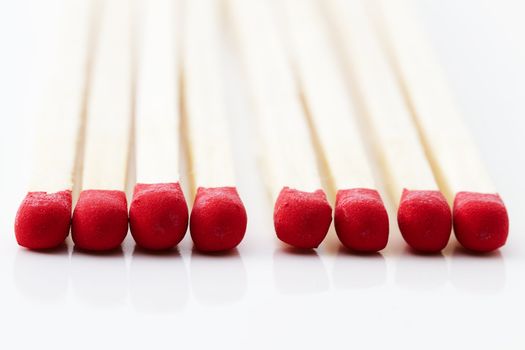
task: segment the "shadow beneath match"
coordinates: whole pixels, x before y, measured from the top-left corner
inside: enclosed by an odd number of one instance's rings
[[[65,298],[67,293],[70,263],[67,245],[63,244],[59,248],[43,251],[33,251],[22,248],[18,248],[14,261],[13,276],[15,285],[20,294],[30,299],[42,302],[53,303],[62,302]]]
[[[127,285],[126,266],[122,247],[116,250],[108,253],[87,253],[74,247],[71,257],[71,283],[75,297],[91,305],[98,306],[112,306],[124,301],[127,295]]]
[[[421,254],[416,252],[407,246],[404,251],[400,254],[396,265],[395,278],[395,284],[399,287],[417,291],[427,291],[437,289],[445,285],[449,278],[449,271],[447,261],[442,253],[430,254]]]
[[[289,295],[308,294],[320,293],[329,290],[329,279],[326,269],[322,260],[315,250],[303,250],[290,247],[279,247],[274,251],[273,258],[273,271],[275,286],[278,292]]]
[[[450,272],[452,285],[459,290],[469,293],[476,294],[496,294],[500,292],[504,289],[506,281],[506,269],[503,256],[500,250],[486,254],[478,254],[470,252],[458,245],[452,252]]]
[[[334,262],[332,273],[333,277],[333,284],[336,289],[345,290],[357,288],[368,288],[381,286],[386,283],[387,275],[387,268],[385,259],[381,253],[360,254],[353,252],[342,246],[340,246]]]
[[[237,248],[226,252],[206,254],[193,249],[191,254],[190,267],[190,278],[192,290],[192,294],[199,303],[209,306],[228,304],[239,301],[246,294],[247,284],[247,275],[245,267]]]
[[[131,256],[129,276],[129,290],[131,303],[136,310],[140,312],[151,313],[168,313],[177,312],[183,310],[188,302],[189,290],[188,277],[185,265],[180,253],[176,248],[165,252],[150,252],[135,246]]]

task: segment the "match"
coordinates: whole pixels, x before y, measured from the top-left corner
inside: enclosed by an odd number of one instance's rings
[[[506,208],[493,183],[482,161],[478,150],[462,118],[434,52],[419,23],[412,4],[408,1],[400,0],[380,1],[381,30],[407,99],[413,112],[413,116],[440,187],[453,205],[453,219],[455,235],[461,245],[470,250],[478,252],[490,252],[503,246],[508,238],[509,221]]]
[[[294,247],[305,249],[317,248],[326,236],[331,223],[332,211],[322,187],[315,151],[299,96],[299,92],[280,37],[271,15],[268,2],[253,0],[229,0],[228,6],[234,33],[237,39],[241,58],[245,72],[259,129],[262,164],[268,188],[274,203],[274,225],[277,236],[280,240]]]
[[[34,146],[34,159],[30,182],[29,191],[20,205],[15,220],[15,236],[19,245],[31,249],[52,249],[63,243],[69,233],[71,220],[73,181],[75,174],[75,166],[80,148],[84,109],[88,62],[92,9],[86,1],[67,1],[67,6],[63,14],[64,23],[60,23],[63,35],[57,54],[50,89],[46,92],[40,112],[36,119],[37,125]]]
[[[128,222],[127,202],[125,191],[130,144],[132,95],[131,26],[129,4],[127,0],[114,0],[105,2],[100,23],[98,42],[93,65],[87,109],[87,118],[81,192],[73,213],[72,226],[72,237],[76,247],[87,251],[107,251],[119,247],[127,234]]]
[[[174,2],[170,0],[147,1],[142,0],[139,7],[142,18],[139,31],[140,37],[136,86],[135,130],[136,172],[137,183],[135,187],[129,213],[130,231],[138,246],[151,250],[163,250],[173,248],[184,238],[188,224],[188,208],[179,181],[180,108],[179,97],[179,62],[176,13],[177,9]]]
[[[189,157],[190,172],[193,193],[195,197],[190,217],[190,233],[196,249],[206,252],[217,252],[233,249],[241,242],[245,234],[247,223],[247,217],[244,205],[237,191],[234,164],[223,93],[224,88],[223,84],[220,53],[218,45],[220,38],[217,34],[220,30],[218,1],[211,0],[189,0],[185,2],[184,14],[183,83],[184,106],[185,112],[184,118]]]
[[[343,52],[344,60],[348,75],[354,84],[356,94],[361,102],[367,124],[384,172],[386,176],[386,184],[391,196],[399,205],[397,214],[398,226],[405,241],[415,250],[426,253],[440,252],[447,244],[451,235],[452,221],[451,211],[444,196],[439,190],[416,129],[413,123],[411,113],[404,99],[395,74],[383,52],[377,36],[367,15],[363,1],[330,0],[326,2],[329,17],[334,26],[339,45]]]
[[[321,16],[315,0],[287,0],[275,2],[283,5],[279,8],[285,14],[282,22],[285,26],[289,46],[292,52],[291,56],[310,121],[311,130],[318,142],[320,152],[329,173],[329,186],[332,194],[337,192],[334,214],[335,231],[343,245],[352,250],[360,252],[376,252],[386,247],[388,241],[389,225],[387,212],[374,182],[372,173],[360,135],[356,119],[356,109],[349,96],[347,87],[338,66],[338,62],[325,25]]]

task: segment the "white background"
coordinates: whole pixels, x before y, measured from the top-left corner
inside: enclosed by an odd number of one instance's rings
[[[192,251],[188,235],[177,251],[162,255],[150,255],[136,250],[129,236],[120,252],[108,255],[87,255],[73,250],[71,242],[64,248],[51,253],[30,252],[18,247],[13,235],[13,222],[17,207],[25,192],[29,168],[31,127],[46,68],[51,63],[57,1],[1,0],[0,5],[0,349],[24,348],[183,348],[194,347],[255,348],[286,347],[347,348],[448,348],[485,349],[524,348],[525,284],[525,187],[524,182],[525,112],[525,6],[523,1],[433,0],[417,1],[422,17],[449,76],[450,83],[509,211],[511,228],[508,244],[500,251],[484,257],[467,255],[452,241],[442,255],[427,257],[416,256],[404,247],[394,223],[388,248],[375,256],[355,256],[341,250],[332,232],[324,245],[314,254],[298,254],[287,250],[275,239],[271,219],[271,206],[264,194],[255,162],[249,115],[241,104],[231,107],[240,191],[250,216],[246,238],[236,251],[225,256],[207,257]]]

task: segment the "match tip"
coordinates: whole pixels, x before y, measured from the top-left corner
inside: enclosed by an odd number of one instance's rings
[[[274,225],[277,236],[280,240],[297,248],[308,249],[317,248],[326,236],[332,220],[332,210],[327,200],[323,190],[317,190],[313,192],[305,192],[284,187],[281,191],[276,201],[274,209]]]
[[[133,237],[137,244],[143,248],[151,250],[163,250],[172,248],[178,244],[183,238],[186,232],[188,223],[188,210],[185,198],[179,183],[145,184],[136,184],[129,212],[130,228]]]
[[[498,194],[489,194],[469,192],[458,192],[455,198],[453,210],[454,231],[457,238],[461,245],[467,249],[478,252],[489,252],[497,249],[503,246],[506,242],[508,236],[509,222],[507,211],[503,202]]]
[[[79,199],[73,212],[72,227],[72,237],[76,247],[84,250],[95,251],[106,251],[115,249],[120,246],[127,233],[128,227],[128,219],[126,195],[123,191],[109,190],[85,190],[80,193]]]
[[[196,249],[206,252],[214,252],[223,251],[235,248],[242,240],[246,231],[247,219],[245,208],[241,200],[235,187],[221,187],[207,188],[199,187],[194,202],[190,217],[190,233]]]
[[[402,235],[406,242],[415,250],[425,253],[435,253],[440,251],[446,247],[450,237],[452,226],[452,217],[450,208],[441,192],[437,191],[414,191],[405,189],[402,195],[397,215],[398,225]]]
[[[388,240],[389,228],[388,215],[378,191],[371,189],[363,189],[358,189],[340,190],[337,192],[334,218],[335,230],[342,244],[349,249],[361,252],[376,252],[382,250],[387,244]]]
[[[71,191],[65,190],[53,193],[41,192],[28,192],[21,204],[15,217],[15,234],[18,244],[29,249],[37,250],[54,248],[63,243],[69,232],[71,221],[72,199]]]

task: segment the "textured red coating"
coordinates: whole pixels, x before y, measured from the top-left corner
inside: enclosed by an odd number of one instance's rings
[[[317,190],[313,192],[306,192],[284,187],[281,191],[276,201],[274,209],[274,225],[277,236],[280,240],[295,247],[303,249],[308,249],[317,248],[326,236],[332,220],[332,210],[327,200],[323,190]]]
[[[29,249],[49,249],[54,248],[62,244],[69,233],[71,221],[72,199],[71,191],[65,190],[54,193],[40,192],[29,192],[20,205],[15,220],[15,234],[18,244]]]
[[[235,187],[220,187],[208,188],[198,187],[190,218],[190,232],[196,249],[206,252],[216,252],[232,249],[238,245],[242,240],[246,231],[247,219],[245,208],[239,196]]]
[[[437,191],[414,191],[404,189],[402,195],[397,215],[398,225],[402,235],[406,242],[415,250],[426,253],[433,253],[438,252],[445,248],[449,240],[452,227],[452,216],[450,208],[441,192]]]
[[[123,191],[109,190],[85,190],[80,193],[79,199],[73,212],[72,227],[72,237],[76,247],[84,250],[95,251],[106,251],[115,249],[120,246],[127,233],[128,227],[128,219],[126,195]]]
[[[503,246],[506,242],[508,236],[509,222],[507,211],[503,202],[498,194],[488,194],[469,192],[460,192],[456,194],[453,210],[453,214],[454,232],[460,244],[467,249],[478,252],[489,252],[497,249]]]
[[[388,215],[378,191],[371,189],[367,189],[359,188],[357,189],[340,190],[337,192],[334,217],[335,230],[342,244],[349,249],[361,252],[376,252],[382,250],[387,245],[389,232],[389,228]]]
[[[183,238],[186,232],[188,224],[188,210],[185,198],[179,183],[162,183],[160,184],[136,184],[129,212],[130,227],[131,233],[137,244],[143,248],[151,250],[162,250],[169,249],[177,245]]]

